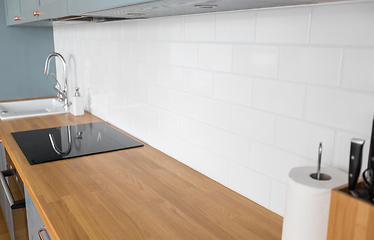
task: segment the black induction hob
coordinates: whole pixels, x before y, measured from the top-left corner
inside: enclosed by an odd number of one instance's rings
[[[13,136],[20,148],[31,165],[82,156],[125,149],[139,147],[144,145],[103,122],[97,122],[95,123],[91,123],[78,125],[66,126],[54,128],[42,129],[12,133]]]

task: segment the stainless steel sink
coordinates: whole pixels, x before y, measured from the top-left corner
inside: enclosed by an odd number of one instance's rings
[[[0,103],[0,117],[2,120],[5,119],[19,118],[37,116],[54,114],[58,114],[67,112],[64,107],[64,103],[60,102],[55,98],[49,98],[45,99],[40,99],[34,100],[20,101],[8,102]]]

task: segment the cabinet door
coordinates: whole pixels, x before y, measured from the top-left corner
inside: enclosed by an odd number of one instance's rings
[[[39,14],[39,20],[51,19],[56,18],[62,17],[67,15],[67,0],[38,0],[39,4],[38,8]]]
[[[12,25],[17,24],[17,21],[19,20],[15,20],[15,18],[20,17],[20,4],[19,0],[5,0],[6,15],[6,19],[7,25]]]
[[[37,1],[39,0],[19,0],[20,2],[20,14],[21,20],[17,22],[20,23],[22,23],[34,21],[38,20],[38,15],[35,15],[34,17],[34,11],[37,12],[38,10]]]
[[[104,0],[106,1],[100,0],[68,0],[68,13],[69,15],[80,14],[95,11],[112,8],[120,6],[123,6],[136,4],[155,1],[156,0]]]
[[[44,225],[44,223],[35,206],[26,188],[25,189],[25,195],[26,207],[27,217],[29,236],[29,240],[39,240],[38,232]],[[52,240],[47,230],[46,230],[42,232],[42,235],[45,240]]]

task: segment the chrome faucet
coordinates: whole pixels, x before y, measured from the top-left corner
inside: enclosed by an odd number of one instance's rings
[[[61,54],[57,53],[58,52],[54,52],[47,56],[47,58],[45,64],[44,74],[48,74],[49,67],[49,63],[52,57],[57,57],[61,60],[63,67],[63,71],[64,87],[65,88],[61,89],[61,86],[58,81],[55,75],[56,74],[50,73],[47,78],[49,78],[51,74],[55,79],[57,83],[54,87],[54,89],[58,92],[57,94],[57,98],[58,96],[59,100],[64,102],[64,107],[67,112],[69,109],[68,91],[67,80],[66,67],[66,63],[64,59]]]

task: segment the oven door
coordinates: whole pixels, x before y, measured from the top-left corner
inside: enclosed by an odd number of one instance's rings
[[[6,152],[2,143],[0,143],[1,173],[0,171],[0,201],[5,220],[7,225],[10,236],[12,240],[27,240],[28,236],[26,212],[25,204],[23,183],[15,169],[12,162],[11,162],[10,158]]]

